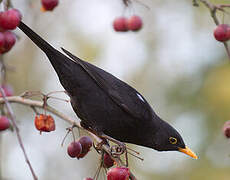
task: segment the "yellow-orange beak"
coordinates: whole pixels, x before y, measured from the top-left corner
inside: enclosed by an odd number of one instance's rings
[[[179,148],[179,151],[188,155],[195,159],[198,159],[197,155],[190,149],[186,146],[185,148]]]

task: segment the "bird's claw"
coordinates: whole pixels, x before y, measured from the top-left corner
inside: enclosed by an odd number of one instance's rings
[[[125,151],[126,153],[126,145],[124,143],[120,143],[122,144],[115,145],[111,147],[111,155],[114,156],[119,156],[123,154]]]
[[[114,158],[115,157],[122,155],[125,151],[126,153],[126,145],[123,143],[122,143],[118,145],[114,145],[110,148],[111,154]],[[104,144],[108,144],[104,141],[103,141],[95,145],[94,143],[93,145],[96,151],[100,154],[102,153],[102,147]]]

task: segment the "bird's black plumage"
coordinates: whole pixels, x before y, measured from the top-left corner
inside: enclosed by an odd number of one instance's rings
[[[177,150],[181,148],[185,150],[185,145],[179,133],[174,128],[157,116],[143,96],[130,86],[109,73],[95,66],[80,59],[64,49],[62,49],[66,55],[65,55],[58,51],[49,44],[22,22],[21,21],[19,28],[45,53],[50,61],[56,72],[62,85],[70,97],[73,109],[81,120],[81,124],[94,130],[99,134],[105,134],[122,142],[126,142],[152,148],[161,151]],[[175,138],[177,142],[175,143],[170,141],[170,138]]]

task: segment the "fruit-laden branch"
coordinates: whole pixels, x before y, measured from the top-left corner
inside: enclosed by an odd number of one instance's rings
[[[224,8],[229,8],[230,6],[230,5],[217,5],[213,4],[207,0],[198,0],[201,2],[210,10],[211,16],[213,19],[216,25],[218,26],[220,23],[216,15],[217,10],[224,12],[225,12]],[[226,49],[229,60],[230,60],[230,50],[228,46],[227,42],[223,42],[225,49]],[[196,6],[198,6],[197,0],[193,0],[193,4]]]
[[[21,104],[26,106],[39,108],[43,109],[44,107],[44,102],[42,101],[33,100],[29,99],[23,98],[20,96],[9,96],[11,97],[6,97],[6,101],[5,102],[4,98],[0,98],[0,104],[6,104],[7,100],[10,103],[14,103]],[[80,124],[79,122],[74,121],[74,120],[48,105],[46,107],[46,111],[47,111],[55,115],[64,120],[72,125],[76,126],[82,129],[83,129]],[[102,139],[90,132],[84,129],[98,144],[102,142]],[[105,144],[103,144],[101,148],[110,155],[111,155],[111,151],[109,146]],[[123,166],[124,164],[119,157],[115,157],[111,156],[114,160],[119,166]],[[131,180],[136,180],[136,177],[130,171],[130,176]]]

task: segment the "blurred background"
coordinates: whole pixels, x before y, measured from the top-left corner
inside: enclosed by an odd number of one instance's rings
[[[199,8],[192,6],[192,1],[182,0],[148,0],[134,1],[130,7],[125,9],[124,5],[121,0],[60,0],[59,4],[54,11],[44,13],[40,11],[40,1],[34,0],[12,0],[13,5],[22,12],[24,22],[54,46],[58,49],[64,47],[79,57],[108,71],[136,88],[148,101],[160,117],[174,126],[182,135],[186,144],[199,156],[199,160],[194,160],[184,154],[176,152],[158,152],[151,149],[132,145],[130,147],[140,152],[145,161],[129,156],[130,168],[139,180],[230,180],[230,141],[223,136],[222,129],[223,123],[230,119],[230,63],[223,45],[214,39],[213,32],[215,25],[208,10],[201,3]],[[99,165],[100,157],[93,149],[85,158],[79,160],[69,158],[66,152],[67,146],[72,140],[72,136],[68,136],[62,148],[61,143],[66,133],[66,128],[70,126],[62,120],[54,116],[56,121],[56,131],[40,135],[34,126],[35,115],[31,108],[14,104],[13,106],[26,150],[37,175],[41,180],[76,180],[94,176]],[[38,49],[19,29],[15,31],[19,38],[14,48],[4,56],[6,63],[15,67],[14,71],[7,72],[7,82],[13,86],[16,96],[28,90],[38,90],[46,93],[58,90],[63,90],[54,71],[43,52]],[[14,180],[25,180],[33,179],[18,143],[15,133],[7,131],[0,134],[1,143],[0,147],[1,151],[0,158],[1,179]],[[129,17],[134,14],[141,16],[144,25],[141,31],[135,32],[118,33],[113,30],[112,23],[115,18],[122,15]],[[54,100],[48,102],[63,113],[79,121],[77,117],[73,112],[69,103]],[[224,16],[221,12],[218,16],[223,22],[228,23],[230,19],[228,13]],[[229,1],[213,0],[214,3],[229,3]],[[57,97],[68,98],[64,95],[58,94]],[[105,179],[102,174],[100,179]],[[148,8],[141,4],[145,4]]]

